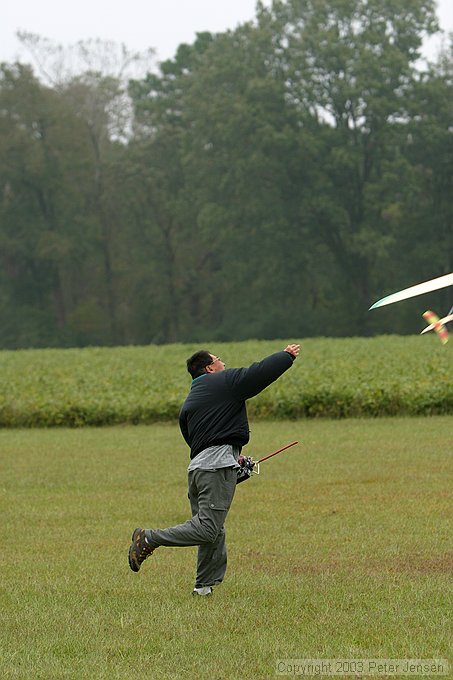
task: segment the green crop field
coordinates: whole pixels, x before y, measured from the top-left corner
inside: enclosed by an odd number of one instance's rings
[[[167,345],[163,346],[12,351],[0,351],[0,427],[67,426],[149,423],[175,419],[191,382],[185,368],[185,359],[199,347],[192,345]],[[442,346],[435,336],[413,337],[386,336],[378,338],[310,339],[302,340],[302,352],[294,366],[274,385],[250,402],[250,414],[257,418],[353,417],[364,416],[453,414],[453,343]],[[287,341],[250,341],[239,343],[215,343],[210,349],[224,360],[228,366],[244,366],[284,347]]]
[[[274,677],[278,659],[449,659],[452,665],[452,607],[453,532],[452,528],[453,416],[262,422],[252,419],[251,455],[265,454],[297,438],[302,444],[261,465],[261,475],[239,486],[227,522],[229,565],[225,582],[208,598],[192,598],[196,549],[158,549],[137,574],[130,572],[126,559],[131,533],[136,526],[167,526],[187,519],[186,474],[188,451],[175,425],[163,424],[72,429],[0,429],[1,582],[0,673],[1,680],[120,679],[260,680]],[[308,358],[300,361],[300,373],[313,374]],[[433,345],[432,366],[439,355]]]

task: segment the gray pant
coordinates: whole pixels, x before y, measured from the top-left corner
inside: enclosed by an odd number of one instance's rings
[[[148,529],[145,534],[149,542],[153,547],[166,546],[199,546],[195,587],[211,586],[222,582],[226,571],[227,557],[224,523],[235,492],[237,475],[235,467],[229,467],[209,470],[195,469],[189,472],[188,481],[188,493],[193,517],[182,524],[164,529]]]

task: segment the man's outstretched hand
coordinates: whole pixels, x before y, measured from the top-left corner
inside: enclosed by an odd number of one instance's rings
[[[296,358],[299,354],[300,350],[300,345],[298,344],[289,344],[283,351],[287,352]]]

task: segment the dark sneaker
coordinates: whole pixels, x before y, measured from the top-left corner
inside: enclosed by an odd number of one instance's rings
[[[195,596],[207,596],[212,595],[213,591],[213,589],[210,585],[206,587],[197,587],[192,591],[192,595]]]
[[[128,559],[131,570],[135,572],[138,572],[143,561],[154,552],[154,548],[150,546],[145,537],[145,529],[141,528],[136,528],[132,535],[132,542],[129,551]]]

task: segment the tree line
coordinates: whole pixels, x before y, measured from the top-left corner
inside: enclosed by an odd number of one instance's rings
[[[387,292],[453,271],[452,178],[453,174],[452,113],[453,50],[451,40],[434,64],[420,64],[420,50],[424,37],[438,30],[433,0],[275,0],[269,9],[258,3],[254,20],[222,34],[199,33],[193,43],[180,45],[174,58],[135,78],[109,73],[93,60],[78,73],[44,80],[35,67],[22,63],[0,65],[0,342],[1,348],[135,344],[316,336],[372,335],[385,332],[412,333],[420,327],[419,309],[413,301],[376,315],[367,311],[371,303]],[[434,301],[442,310],[450,303],[448,290],[439,292]],[[80,45],[89,58],[91,45]]]

